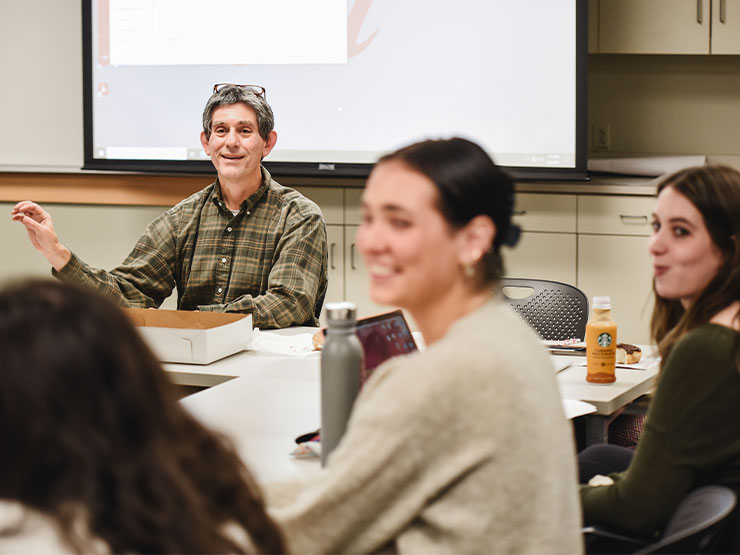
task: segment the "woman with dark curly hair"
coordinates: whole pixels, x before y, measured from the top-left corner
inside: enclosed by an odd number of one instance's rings
[[[0,552],[173,553],[284,552],[282,534],[265,513],[259,491],[229,442],[200,425],[177,401],[175,390],[127,317],[112,302],[91,291],[57,281],[35,281],[0,291],[0,530]]]

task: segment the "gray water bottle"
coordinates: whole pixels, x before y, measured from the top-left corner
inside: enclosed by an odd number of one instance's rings
[[[361,374],[364,368],[364,355],[361,343],[356,335],[356,307],[354,303],[344,302],[335,302],[326,304],[328,323],[321,358],[321,457],[322,467],[326,464],[327,457],[337,445],[344,434],[354,401],[360,389]]]

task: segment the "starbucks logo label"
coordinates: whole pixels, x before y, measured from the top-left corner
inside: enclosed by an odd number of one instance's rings
[[[612,342],[611,334],[607,333],[603,333],[598,336],[598,340],[597,341],[599,345],[600,346],[605,348],[610,346]]]

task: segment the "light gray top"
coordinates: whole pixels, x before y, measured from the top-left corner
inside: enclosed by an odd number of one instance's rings
[[[390,360],[375,371],[357,398],[346,436],[329,458],[328,467],[297,491],[295,482],[268,485],[267,493],[272,513],[284,527],[292,552],[315,553],[392,551],[412,553],[577,553],[582,552],[574,452],[570,427],[564,415],[550,361],[536,335],[503,303],[493,300],[454,324],[444,338],[430,346],[426,351]]]

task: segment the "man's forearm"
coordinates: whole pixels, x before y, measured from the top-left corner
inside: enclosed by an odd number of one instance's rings
[[[43,251],[43,253],[53,268],[58,272],[71,260],[71,252],[59,242],[54,247],[47,251]]]

